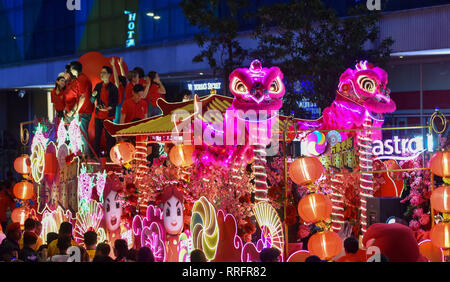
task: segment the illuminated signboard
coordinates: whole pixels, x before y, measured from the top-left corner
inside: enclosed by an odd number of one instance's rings
[[[394,136],[393,139],[387,139],[383,141],[377,140],[373,141],[373,145],[372,152],[376,160],[387,159],[404,160],[416,158],[419,154],[425,151],[424,143],[422,137],[420,136],[410,139],[401,139],[397,136]]]
[[[127,48],[129,47],[136,46],[135,36],[136,32],[136,15],[138,14],[128,11],[124,11],[124,15],[128,15],[128,33],[126,42],[126,46]]]
[[[223,88],[223,83],[221,80],[209,79],[204,79],[202,80],[188,81],[185,86],[187,89],[193,93],[197,94],[200,96],[212,94],[219,94],[222,92]]]

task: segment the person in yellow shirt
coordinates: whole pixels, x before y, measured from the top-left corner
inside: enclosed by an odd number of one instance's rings
[[[38,221],[33,220],[35,219],[29,218],[25,220],[24,225],[24,232],[32,232],[36,235],[38,236],[37,242],[36,243],[34,247],[34,251],[37,251],[42,244],[43,244],[43,240],[39,236],[42,230],[42,224]],[[24,245],[23,241],[23,237],[22,237],[19,242],[19,246],[21,250],[22,249]]]
[[[60,226],[58,238],[57,240],[53,240],[48,246],[48,257],[50,258],[55,255],[59,255],[61,253],[58,247],[58,239],[59,241],[61,237],[62,238],[68,237],[71,238],[71,245],[74,246],[78,246],[78,244],[73,240],[72,235],[72,224],[68,222],[62,222]]]
[[[87,252],[89,256],[89,260],[91,261],[94,259],[96,251],[97,239],[97,233],[93,231],[87,231],[84,235],[84,244]]]

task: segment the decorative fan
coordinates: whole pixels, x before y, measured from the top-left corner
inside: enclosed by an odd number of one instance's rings
[[[195,202],[192,209],[192,213],[190,229],[192,233],[194,249],[199,249],[203,250],[207,259],[209,260],[213,260],[216,254],[219,238],[219,229],[216,215],[216,211],[213,205],[203,196],[199,200]]]
[[[100,203],[93,200],[89,200],[86,205],[86,209],[81,211],[77,212],[76,217],[76,222],[74,232],[74,237],[76,241],[80,243],[84,241],[84,233],[88,231],[94,231],[102,235],[102,231],[99,232],[100,226],[101,221],[104,215],[103,209]]]
[[[261,202],[256,204],[253,210],[257,221],[261,229],[262,233],[262,237],[264,245],[264,248],[274,247],[280,250],[283,255],[284,242],[284,238],[282,224],[277,212],[271,205],[266,202]]]

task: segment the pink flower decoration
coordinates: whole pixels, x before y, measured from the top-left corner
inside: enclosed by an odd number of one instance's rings
[[[418,218],[422,217],[423,213],[423,209],[422,208],[418,208],[414,210],[413,216]]]
[[[419,222],[415,220],[411,220],[409,224],[409,227],[414,231],[418,230],[420,227],[420,226]]]
[[[420,195],[414,194],[416,195],[412,195],[410,202],[413,206],[418,206],[422,203],[422,199],[421,199]]]
[[[427,225],[430,221],[430,215],[428,214],[423,214],[420,219],[419,221],[421,225]]]

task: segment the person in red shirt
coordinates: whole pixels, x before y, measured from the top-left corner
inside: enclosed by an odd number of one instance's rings
[[[129,99],[126,99],[122,107],[121,116],[121,123],[127,123],[146,118],[147,114],[147,103],[143,98],[144,92],[144,88],[141,84],[136,84],[133,89],[133,97]]]
[[[100,156],[100,142],[104,127],[104,120],[114,120],[117,106],[118,102],[118,89],[114,84],[109,81],[113,73],[112,69],[108,66],[103,66],[100,74],[102,82],[98,83],[95,87],[91,98],[91,102],[96,104],[95,133],[94,149],[98,156]],[[104,154],[109,160],[109,153],[111,149],[115,144],[115,139],[105,129],[106,145],[106,150]]]
[[[133,71],[129,71],[127,77],[129,82],[126,86],[125,91],[125,100],[133,97],[133,87],[138,84],[139,84],[140,78],[139,80],[139,75],[136,71],[132,70]]]
[[[166,93],[165,87],[164,86],[160,80],[158,73],[154,71],[150,71],[147,76],[149,81],[148,88],[149,86],[149,90],[146,89],[145,96],[146,94],[146,100],[148,104],[148,113],[149,117],[159,115],[162,113],[160,108],[158,107],[156,103],[158,99],[163,97]]]
[[[364,251],[360,249],[359,248],[359,244],[358,240],[354,237],[349,237],[344,240],[344,249],[346,254],[337,260],[337,262],[366,262],[366,256]]]
[[[58,76],[55,83],[55,88],[52,90],[51,95],[51,101],[53,104],[58,118],[64,118],[65,99],[64,95],[65,87],[65,80],[64,73],[62,73],[58,75]]]
[[[82,71],[82,65],[79,61],[74,61],[69,64],[68,68],[72,78],[69,89],[66,93],[66,116],[69,117],[69,120],[77,115],[79,116],[80,125],[80,129],[82,133],[82,151],[85,156],[91,156],[91,152],[88,139],[88,129],[93,110],[93,105],[91,101],[92,88],[92,84],[90,80]]]
[[[120,116],[122,105],[125,99],[125,92],[127,84],[127,80],[125,76],[124,75],[123,62],[123,58],[121,57],[118,62],[120,70],[121,75],[119,75],[117,69],[116,70],[115,59],[113,58],[111,59],[111,63],[113,72],[114,80],[115,84],[118,89],[118,93],[119,97],[118,104],[116,108],[114,123],[120,123]]]

